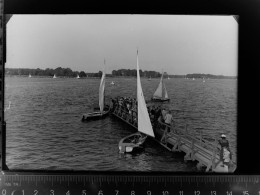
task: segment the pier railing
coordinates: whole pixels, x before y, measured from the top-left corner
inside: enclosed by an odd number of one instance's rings
[[[220,146],[217,139],[215,138],[211,141],[207,140],[205,136],[204,137],[200,131],[200,133],[196,133],[188,131],[187,124],[185,129],[181,131],[180,129],[175,128],[173,124],[169,125],[162,122],[159,118],[159,120],[155,122],[154,129],[155,133],[159,133],[160,138],[154,139],[166,148],[171,151],[182,151],[186,153],[184,160],[196,160],[200,163],[197,164],[198,167],[205,166],[207,167],[206,171],[209,171],[209,169],[215,169],[216,166],[220,159]],[[129,109],[123,105],[116,103],[114,106],[113,114],[127,123],[133,127],[137,129],[137,110]]]
[[[193,142],[191,143],[195,143],[202,147],[204,147],[211,150],[211,151],[215,151],[216,149],[216,153],[220,150],[220,146],[217,144],[217,140],[218,139],[214,138],[214,142],[211,142],[203,138],[202,133],[192,133],[187,130],[187,126],[186,124],[185,132],[179,131],[177,132],[172,126],[162,122],[163,121],[158,120],[158,123],[157,128],[160,128],[165,131],[165,134],[169,134],[173,133],[177,136],[184,137],[182,138],[187,138]],[[137,127],[137,111],[130,109],[130,114],[129,111],[125,106],[117,104],[116,102],[114,112],[116,114],[127,122],[136,127]]]
[[[210,168],[214,169],[216,165],[216,164],[220,159],[220,147],[217,142],[217,140],[215,137],[214,142],[207,141],[209,140],[204,139],[201,133],[197,134],[198,133],[191,133],[187,131],[187,126],[185,131],[178,131],[173,127],[170,125],[164,123],[159,120],[158,123],[157,128],[159,128],[162,132],[163,130],[163,135],[161,139],[161,144],[169,150],[172,151],[182,151],[186,153],[185,157],[183,158],[186,160],[196,160],[199,162],[197,166],[200,167],[205,164],[207,168],[207,172]]]
[[[137,111],[133,109],[128,110],[125,106],[121,105],[120,106],[117,102],[114,106],[114,108],[113,113],[115,114],[123,120],[132,126],[136,128],[138,127],[137,122],[138,118]]]

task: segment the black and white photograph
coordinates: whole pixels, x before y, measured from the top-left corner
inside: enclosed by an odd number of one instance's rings
[[[6,25],[5,103],[4,113],[6,124],[6,166],[11,170],[40,170],[130,172],[188,172],[233,173],[237,168],[237,104],[238,70],[238,25],[237,17],[232,15],[166,15],[132,14],[77,14],[21,15],[17,14],[12,16]]]

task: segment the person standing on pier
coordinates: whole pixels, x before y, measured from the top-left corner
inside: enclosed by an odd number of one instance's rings
[[[165,124],[169,125],[170,127],[167,128],[167,132],[169,133],[171,131],[173,123],[173,117],[170,110],[165,114],[165,116],[164,120]]]
[[[231,154],[227,148],[225,146],[223,149],[223,163],[222,167],[225,166],[229,167],[231,158],[231,155],[229,154]]]
[[[167,112],[164,107],[163,109],[162,107],[161,116],[161,121],[164,122],[165,122],[165,119]]]
[[[165,114],[164,120],[166,124],[171,125],[172,121],[173,123],[173,118],[170,110],[169,109],[168,113]]]
[[[229,151],[230,151],[229,147],[229,143],[227,139],[226,140],[226,135],[224,134],[221,135],[221,140],[219,140],[219,143],[221,147],[220,152],[220,160],[223,164],[224,160],[224,148],[225,148]]]

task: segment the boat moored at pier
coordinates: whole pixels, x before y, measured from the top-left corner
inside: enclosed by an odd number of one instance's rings
[[[82,119],[83,122],[89,121],[102,119],[109,115],[110,108],[107,104],[104,108],[103,112],[101,113],[100,111],[94,112],[83,114]]]
[[[128,136],[127,136],[120,140],[119,145],[119,152],[122,153],[133,153],[141,151],[144,149],[144,143],[147,137],[139,132],[132,134]]]
[[[99,107],[100,111],[94,112],[83,114],[82,119],[82,121],[85,121],[96,120],[104,118],[108,115],[110,110],[110,106],[106,105],[105,102],[105,71],[103,71],[100,83],[99,92]],[[105,65],[105,60],[104,63]]]

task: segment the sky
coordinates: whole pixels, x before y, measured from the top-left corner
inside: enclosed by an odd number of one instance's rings
[[[164,71],[171,75],[182,75],[194,73],[198,73],[231,76],[237,76],[238,56],[238,22],[231,16],[169,15],[13,15],[7,25],[7,57],[6,68],[38,68],[42,69],[59,67],[70,68],[74,71],[97,72],[104,68],[104,59],[106,60],[105,69],[108,74],[113,70],[124,69],[136,69],[136,51],[138,47],[140,69],[160,72]]]

